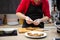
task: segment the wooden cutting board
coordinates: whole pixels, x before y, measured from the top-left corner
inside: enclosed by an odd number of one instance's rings
[[[40,28],[34,28],[30,27],[28,28],[18,28],[18,32],[21,33],[23,33],[31,31],[39,31],[43,32],[44,30]]]

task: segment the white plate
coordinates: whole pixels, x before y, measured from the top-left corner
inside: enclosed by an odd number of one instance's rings
[[[18,25],[20,23],[16,22],[9,22],[6,24],[11,25]]]
[[[43,32],[35,31],[29,31],[31,32],[26,32],[25,35],[26,37],[31,38],[43,38],[47,36],[47,33]],[[28,33],[34,33],[32,34],[36,33],[41,34],[45,34],[42,36],[29,36]]]

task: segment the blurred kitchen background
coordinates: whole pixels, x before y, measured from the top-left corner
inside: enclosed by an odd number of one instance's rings
[[[15,13],[17,6],[18,8],[18,4],[19,4],[21,0],[0,0],[0,25],[7,25],[5,24],[12,25],[23,24],[23,20],[18,18],[16,15],[16,11]],[[50,24],[56,22],[54,21],[58,21],[57,20],[58,11],[56,5],[56,0],[48,0],[49,2],[49,6],[51,17],[50,21],[49,19],[48,22],[44,22],[47,24]]]

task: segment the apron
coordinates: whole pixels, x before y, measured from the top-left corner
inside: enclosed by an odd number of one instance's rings
[[[42,2],[39,6],[33,5],[31,2],[28,9],[28,10],[25,15],[30,17],[32,20],[39,19],[43,17],[42,6]],[[23,26],[24,28],[31,27],[37,27],[44,28],[44,23],[42,22],[38,25],[37,26],[33,24],[28,24],[27,25],[26,20],[24,20],[22,28]]]

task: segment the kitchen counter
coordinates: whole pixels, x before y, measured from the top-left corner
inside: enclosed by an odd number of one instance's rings
[[[57,27],[51,26],[48,27],[48,26],[44,28],[48,29],[48,31],[43,31],[47,33],[47,37],[42,39],[31,39],[24,36],[24,34],[19,34],[19,32],[17,36],[10,36],[0,37],[0,40],[51,40],[55,37],[60,37],[60,34],[57,33],[56,28]],[[2,28],[3,27],[4,28],[8,27],[9,28],[17,28],[21,26],[22,25],[14,26],[10,26],[6,25],[4,26],[0,26]]]

